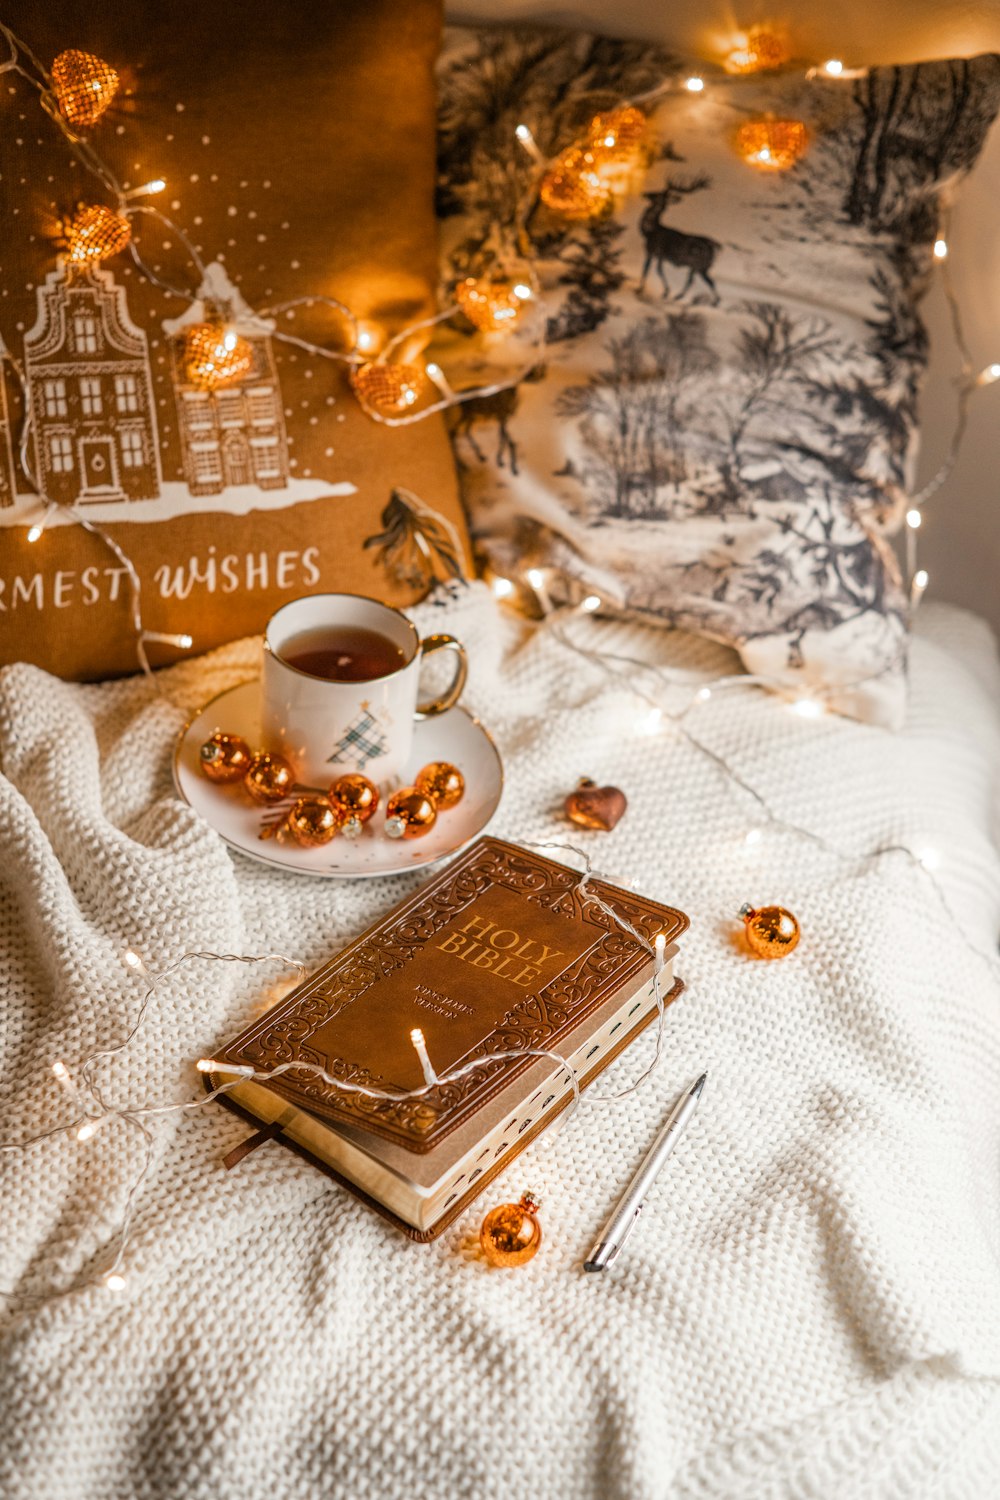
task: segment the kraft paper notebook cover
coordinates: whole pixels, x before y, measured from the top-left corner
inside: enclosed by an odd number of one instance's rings
[[[413,1090],[425,1080],[409,1034],[419,1026],[438,1076],[478,1057],[482,1066],[415,1099],[377,1100],[338,1091],[312,1075],[289,1073],[273,1081],[241,1081],[224,1099],[338,1178],[418,1239],[438,1234],[573,1096],[566,1072],[554,1057],[491,1058],[492,1054],[540,1047],[570,1061],[585,1083],[603,1069],[655,1014],[650,951],[579,888],[579,873],[532,851],[484,837],[382,918],[216,1055],[216,1061],[266,1071],[294,1059],[318,1064],[335,1076],[381,1090]],[[687,918],[673,908],[595,880],[588,889],[651,943],[661,932],[670,946],[687,926]],[[665,1002],[676,996],[670,947],[660,980]]]

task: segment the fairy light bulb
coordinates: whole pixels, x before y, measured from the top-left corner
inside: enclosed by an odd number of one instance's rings
[[[926,870],[932,871],[940,867],[941,860],[940,854],[934,847],[924,846],[916,852],[917,863]]]
[[[533,134],[528,126],[520,122],[515,128],[515,137],[520,145],[537,164],[542,164],[544,159]]]
[[[802,718],[816,720],[822,715],[823,711],[822,705],[815,700],[807,697],[802,697],[792,702],[791,707],[792,711]]]
[[[126,948],[122,954],[122,958],[125,964],[132,969],[137,972],[145,974],[147,970],[145,965],[139,954],[131,948]]]
[[[499,575],[492,580],[492,591],[497,599],[506,599],[511,597],[515,591],[515,587],[512,581]]]
[[[737,152],[747,164],[765,171],[780,172],[789,170],[801,159],[808,147],[809,137],[807,129],[803,122],[792,119],[776,119],[762,117],[747,121],[737,129],[735,140]]]
[[[652,736],[661,728],[663,714],[662,709],[656,706],[651,706],[641,711],[636,722],[636,729],[640,735]]]
[[[356,347],[359,352],[370,354],[376,353],[381,347],[384,340],[383,330],[375,323],[369,320],[359,320],[356,326]]]
[[[34,543],[39,540],[43,532],[43,525],[40,523],[36,523],[28,530],[26,539],[28,543]]]
[[[663,969],[665,958],[666,937],[664,933],[660,932],[656,936],[654,940],[654,956],[656,968],[655,972],[658,973]]]
[[[761,840],[763,836],[761,828],[755,827],[751,827],[746,833],[743,841],[746,847],[752,847],[758,844]]]
[[[691,76],[685,80],[684,87],[688,92],[696,94],[703,92],[705,87],[704,80],[698,76]]]
[[[844,69],[844,65],[842,61],[838,59],[829,59],[823,63],[822,70],[828,77],[840,77],[843,73]]]
[[[166,181],[161,178],[156,178],[134,189],[129,190],[124,196],[129,200],[140,197],[160,194],[166,188]]]
[[[934,241],[933,254],[935,259],[941,261],[947,259],[949,252],[948,242],[943,237],[939,237]]]
[[[142,640],[162,643],[186,650],[193,646],[193,637],[187,633],[169,633],[153,631],[144,629],[141,633]]]
[[[712,689],[706,685],[699,688],[695,695],[696,700],[702,702],[708,701],[712,695]]]
[[[125,1277],[120,1273],[114,1272],[107,1275],[105,1279],[105,1286],[112,1292],[119,1293],[125,1290],[127,1286],[127,1282]]]
[[[101,262],[118,254],[127,247],[131,239],[131,227],[128,220],[105,205],[92,205],[81,208],[66,225],[65,232],[70,260],[76,263]]]
[[[191,325],[185,330],[182,359],[186,378],[189,383],[207,390],[223,389],[243,381],[253,370],[255,359],[252,345],[232,330],[224,328],[220,323],[207,321]]]
[[[582,601],[580,607],[581,610],[588,613],[593,613],[601,607],[602,599],[594,593],[585,597]]]
[[[991,363],[978,375],[976,383],[981,386],[989,385],[1000,379],[1000,363]]]
[[[910,529],[915,530],[921,526],[922,522],[922,516],[920,510],[915,508],[910,508],[906,513],[906,524]]]
[[[74,49],[68,49],[58,54],[52,64],[51,73],[53,93],[60,111],[69,124],[83,128],[97,123],[110,105],[119,87],[119,75],[111,65],[93,54]]]
[[[430,1060],[422,1030],[418,1028],[413,1028],[410,1033],[410,1039],[419,1060],[426,1085],[431,1086],[437,1083],[437,1077]]]

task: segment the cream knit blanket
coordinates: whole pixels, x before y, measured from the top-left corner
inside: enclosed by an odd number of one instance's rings
[[[680,964],[689,991],[668,1015],[663,1064],[646,1086],[613,1105],[589,1103],[543,1139],[438,1243],[415,1246],[291,1154],[267,1145],[229,1174],[219,1160],[246,1128],[215,1105],[156,1123],[154,1165],[138,1201],[122,1294],[88,1280],[109,1265],[141,1142],[114,1123],[85,1145],[60,1135],[0,1161],[0,1495],[6,1500],[370,1500],[520,1494],[544,1500],[803,1497],[987,1497],[1000,1493],[1000,988],[989,964],[1000,922],[1000,863],[990,838],[992,781],[1000,759],[1000,681],[985,627],[957,610],[925,608],[914,647],[910,725],[900,737],[831,717],[807,722],[752,687],[715,693],[686,722],[786,816],[858,855],[899,842],[939,851],[936,881],[898,852],[852,866],[794,834],[772,830],[747,847],[754,807],[707,758],[651,717],[631,688],[542,633],[502,617],[481,585],[456,605],[415,614],[464,638],[474,663],[468,699],[498,736],[508,783],[494,831],[515,841],[567,837],[558,804],[582,773],[624,788],[631,807],[613,835],[578,835],[602,870],[690,913]],[[145,988],[120,960],[129,944],[155,969],[194,949],[321,960],[405,892],[407,881],[330,883],[277,872],[235,856],[171,793],[171,747],[187,712],[257,669],[254,641],[163,673],[164,698],[143,681],[67,687],[26,666],[0,674],[0,1141],[21,1140],[71,1117],[71,1104],[51,1074],[126,1034]],[[171,977],[128,1053],[98,1075],[109,1099],[148,1103],[197,1097],[193,1061],[276,996],[287,971],[198,963]],[[578,1262],[679,1087],[708,1068],[705,1099],[617,1268],[603,1277],[581,1275]],[[666,632],[576,620],[579,638],[672,667],[689,685],[734,668],[725,650]],[[544,1246],[530,1266],[501,1273],[473,1250],[482,1210],[529,1187],[543,1198]],[[800,950],[780,964],[750,960],[733,937],[742,900],[788,904],[803,924]],[[607,1075],[621,1087],[650,1059],[647,1035]]]

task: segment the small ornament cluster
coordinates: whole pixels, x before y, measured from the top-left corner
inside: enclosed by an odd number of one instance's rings
[[[297,785],[293,767],[284,757],[265,751],[255,753],[242,737],[218,730],[200,747],[199,762],[202,773],[212,782],[224,785],[240,784],[253,801],[276,809],[261,826],[261,839],[290,835],[303,848],[321,847],[337,836],[356,840],[379,809],[381,798],[377,785],[360,773],[343,773],[325,791]],[[389,795],[383,832],[392,839],[415,839],[426,835],[435,824],[439,813],[456,806],[465,793],[465,781],[460,769],[443,760],[423,766],[412,784]],[[289,808],[277,808],[298,792]]]

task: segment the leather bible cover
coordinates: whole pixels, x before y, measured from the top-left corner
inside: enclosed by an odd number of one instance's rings
[[[430,1243],[460,1217],[482,1192],[572,1101],[572,1093],[569,1093],[517,1140],[510,1150],[490,1165],[480,1176],[428,1229],[420,1230],[401,1218],[380,1201],[313,1153],[272,1126],[260,1130],[260,1119],[233,1099],[221,1094],[217,1101],[256,1129],[256,1136],[242,1144],[251,1148],[260,1139],[274,1139],[347,1190],[384,1219],[418,1243]],[[590,1070],[581,1073],[580,1086],[583,1090],[612,1063],[656,1016],[655,1008],[641,1017]],[[683,981],[677,979],[662,997],[665,1007],[673,1002],[684,989]],[[243,1154],[238,1146],[232,1156],[234,1166]],[[212,1089],[212,1080],[205,1076],[204,1083],[207,1090]]]
[[[323,1120],[359,1126],[416,1152],[428,1152],[527,1067],[533,1058],[491,1060],[494,1054],[529,1048],[573,1051],[572,1034],[597,1006],[627,986],[637,987],[651,962],[648,946],[662,932],[669,946],[689,924],[682,912],[595,879],[581,897],[579,873],[537,853],[486,836],[462,853],[441,873],[405,899],[215,1055],[222,1061],[253,1066],[262,1073],[295,1059],[320,1064],[330,1075],[384,1091],[418,1089],[425,1079],[409,1035],[414,1026],[422,1029],[431,1062],[439,1076],[477,1058],[483,1066],[416,1099],[378,1100],[336,1090],[310,1074],[289,1072],[265,1086]],[[625,930],[599,902],[621,917],[645,942]]]

